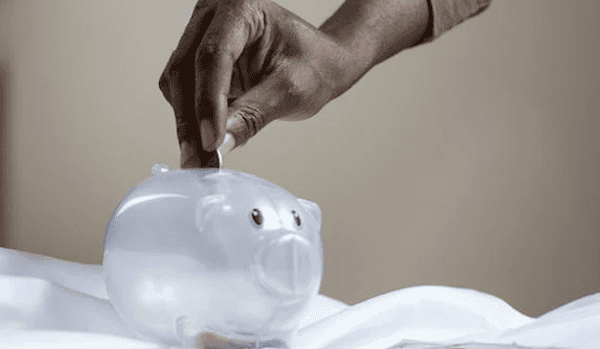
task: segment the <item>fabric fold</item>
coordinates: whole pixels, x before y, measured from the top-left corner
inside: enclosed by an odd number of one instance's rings
[[[292,349],[415,348],[428,348],[447,349],[459,347],[467,349],[511,349],[525,346],[535,349],[561,348],[588,349],[600,349],[600,293],[587,296],[557,308],[537,318],[525,316],[498,297],[470,289],[440,286],[416,286],[390,292],[351,306],[320,294],[311,302],[303,315],[297,335],[292,344]],[[129,329],[114,310],[106,296],[102,279],[101,266],[80,264],[8,249],[0,248],[0,343],[11,348],[79,348],[89,346],[97,348],[166,348],[158,344],[142,339]]]

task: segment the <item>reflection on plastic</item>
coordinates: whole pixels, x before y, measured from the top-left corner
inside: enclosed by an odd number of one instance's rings
[[[202,169],[168,171],[165,165],[155,165],[152,169],[152,176],[133,189],[119,205],[107,227],[104,245],[103,269],[109,299],[115,310],[132,329],[144,337],[171,345],[202,346],[202,338],[225,338],[240,347],[288,347],[297,330],[299,321],[310,300],[317,295],[323,275],[323,252],[320,234],[321,212],[315,203],[298,198],[274,184],[251,175],[230,170]]]

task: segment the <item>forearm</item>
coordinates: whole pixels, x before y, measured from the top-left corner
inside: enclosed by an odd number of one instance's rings
[[[427,30],[430,18],[429,7],[427,0],[347,0],[328,20],[323,23],[319,29],[339,42],[348,50],[355,61],[353,67],[362,70],[367,70],[403,50],[412,46],[418,42]]]
[[[480,13],[488,7],[492,0],[347,0],[319,29],[339,42],[350,54],[354,61],[350,66],[354,72],[348,78],[350,86],[374,66],[384,61],[405,49],[423,43],[431,41],[465,20]]]

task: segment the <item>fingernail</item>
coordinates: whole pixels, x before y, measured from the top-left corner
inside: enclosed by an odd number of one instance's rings
[[[209,151],[211,151],[210,147],[213,145],[216,139],[215,130],[210,120],[206,119],[202,119],[200,123],[200,127],[202,143],[204,150]]]

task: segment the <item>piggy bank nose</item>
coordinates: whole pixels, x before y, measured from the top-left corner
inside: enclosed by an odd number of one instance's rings
[[[258,272],[261,283],[268,291],[273,292],[281,296],[302,296],[310,293],[313,288],[319,281],[321,274],[320,270],[322,266],[320,260],[320,255],[316,246],[312,246],[306,239],[296,234],[287,234],[279,238],[273,240],[262,246],[257,255]]]

